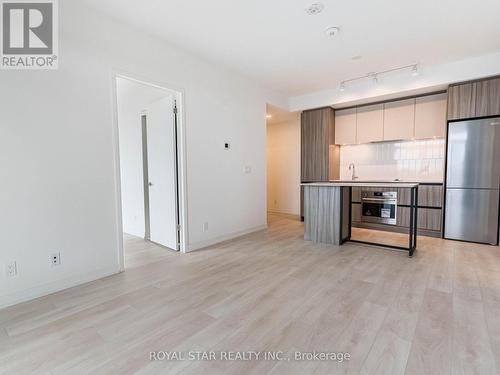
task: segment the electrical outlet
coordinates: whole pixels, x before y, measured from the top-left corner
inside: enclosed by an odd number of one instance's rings
[[[246,174],[250,174],[252,171],[252,167],[248,165],[246,167],[245,165],[244,171]]]
[[[51,255],[51,262],[52,266],[59,266],[61,263],[60,253],[55,253]]]
[[[17,265],[16,261],[12,261],[6,265],[6,273],[7,277],[13,277],[17,275]]]
[[[208,230],[208,222],[205,222],[203,225],[203,232],[207,232]]]

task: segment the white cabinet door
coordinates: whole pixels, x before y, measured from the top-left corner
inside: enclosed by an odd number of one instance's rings
[[[352,144],[356,144],[356,108],[350,108],[352,109],[338,110],[335,111],[335,144],[341,145]]]
[[[393,140],[408,140],[414,138],[415,112],[415,98],[410,99],[384,103],[384,140],[388,141]]]
[[[383,104],[377,104],[375,105],[371,105],[358,107],[357,112],[357,143],[363,143],[374,142],[383,140]]]
[[[445,137],[447,118],[446,110],[447,106],[447,94],[445,93],[416,98],[415,119],[415,138],[422,139],[436,137]]]

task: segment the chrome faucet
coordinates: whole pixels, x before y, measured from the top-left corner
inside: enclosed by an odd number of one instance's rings
[[[355,169],[355,165],[354,163],[350,163],[349,166],[349,170],[353,169],[352,170],[352,180],[354,180],[358,178],[358,176],[356,176]]]

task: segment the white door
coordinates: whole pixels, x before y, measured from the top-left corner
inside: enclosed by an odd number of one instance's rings
[[[175,136],[174,99],[172,95],[151,103],[146,109],[147,133],[147,143],[149,190],[150,234],[150,240],[171,249],[178,250],[177,227],[177,193]]]

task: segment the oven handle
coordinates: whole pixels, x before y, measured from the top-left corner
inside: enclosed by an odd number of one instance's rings
[[[393,204],[397,203],[397,199],[390,199],[372,198],[362,198],[362,201],[380,202],[384,202],[386,203]]]

